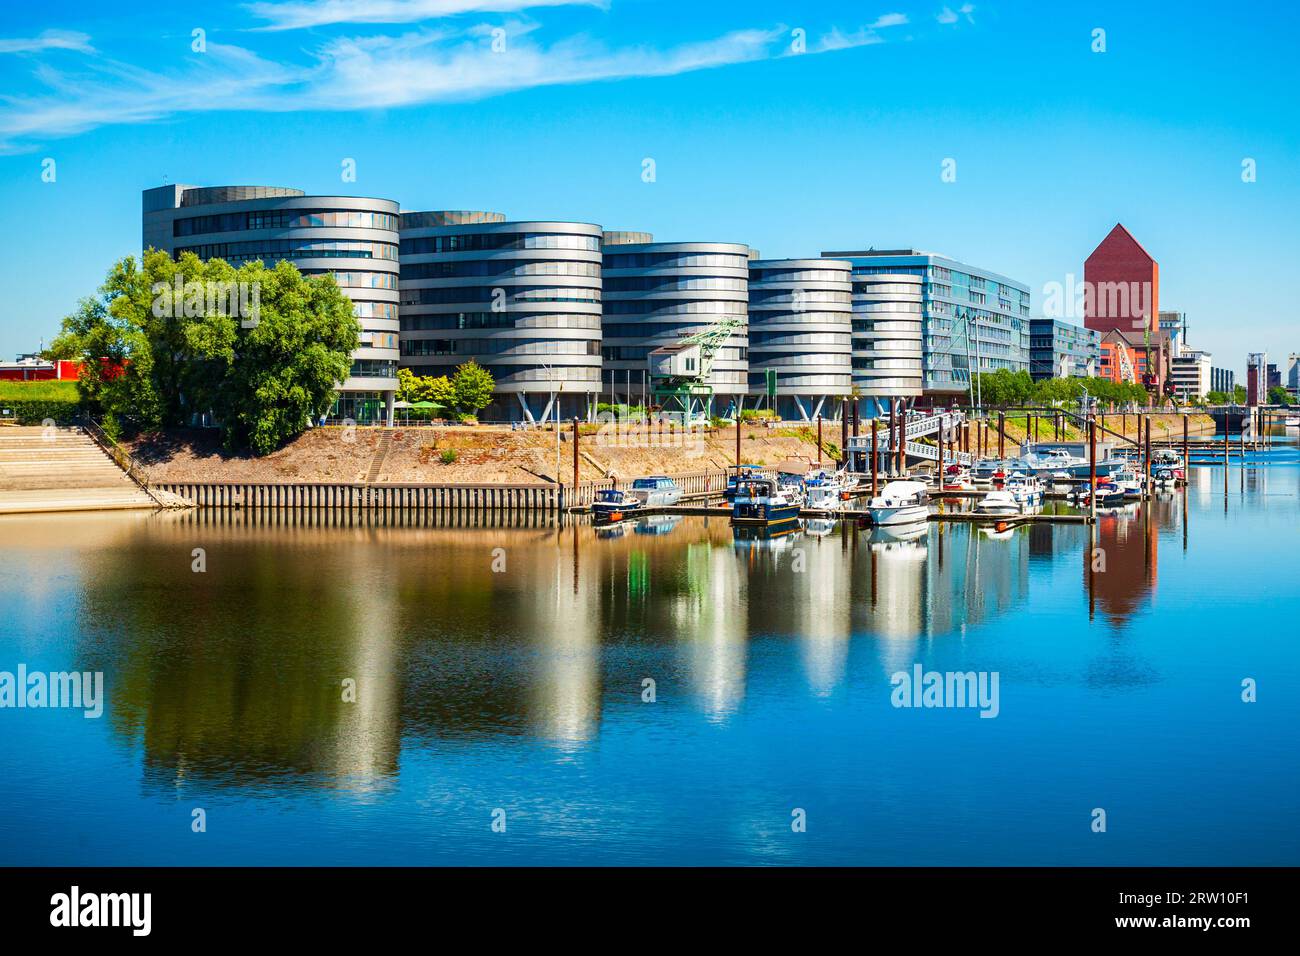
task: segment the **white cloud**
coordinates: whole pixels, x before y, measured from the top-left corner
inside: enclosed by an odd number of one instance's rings
[[[0,38],[0,54],[27,53],[58,49],[89,53],[95,52],[89,41],[90,37],[83,33],[59,30],[46,30],[36,37],[28,38]]]
[[[974,5],[970,3],[965,3],[959,7],[957,11],[953,11],[950,7],[945,6],[942,10],[936,17],[937,21],[942,24],[952,24],[957,22],[963,15],[967,21],[973,23],[973,19],[972,15],[975,9]]]
[[[469,13],[507,13],[532,8],[574,5],[605,6],[605,0],[284,0],[261,0],[246,5],[253,15],[268,22],[264,30],[287,30],[335,24],[388,23],[408,23]]]
[[[905,25],[909,23],[909,19],[905,14],[899,13],[889,13],[880,16],[871,26],[871,29],[882,29],[895,26]]]
[[[308,62],[288,64],[265,60],[245,48],[209,42],[206,55],[189,58],[178,72],[157,73],[104,58],[90,59],[84,69],[69,74],[42,64],[34,73],[45,89],[40,95],[0,96],[0,152],[12,152],[28,141],[78,133],[104,125],[152,121],[197,111],[242,110],[272,112],[382,108],[474,99],[527,88],[638,77],[658,77],[791,55],[788,27],[738,30],[707,40],[662,48],[640,46],[611,49],[586,37],[574,37],[546,46],[532,40],[533,25],[512,25],[507,51],[496,53],[485,39],[485,25],[456,30],[426,29],[395,36],[332,38],[314,51]],[[835,29],[809,44],[806,56],[883,42],[879,35],[867,28],[846,35]]]

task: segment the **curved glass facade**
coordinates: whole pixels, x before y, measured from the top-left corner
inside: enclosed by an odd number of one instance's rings
[[[759,404],[766,400],[769,372],[776,375],[776,409],[783,417],[807,420],[818,417],[833,418],[840,414],[843,399],[852,392],[852,283],[850,262],[821,259],[788,259],[784,260],[753,260],[749,264],[749,392]]]
[[[390,420],[398,359],[398,300],[399,208],[396,202],[381,199],[335,196],[307,196],[298,190],[275,187],[207,187],[169,186],[145,191],[143,244],[177,256],[188,250],[203,258],[221,258],[235,265],[260,259],[269,266],[282,259],[293,262],[305,275],[332,273],[345,296],[352,300],[361,332],[361,344],[353,354],[352,374],[339,388],[340,397],[331,416],[368,423]]]
[[[862,396],[902,398],[920,396],[923,389],[923,280],[919,276],[883,273],[855,276],[853,286],[853,335],[854,341],[853,376]]]
[[[604,250],[603,357],[605,390],[640,401],[651,350],[678,342],[683,336],[702,331],[726,317],[748,321],[749,248],[745,244],[715,243],[619,242],[622,238],[645,239],[646,233],[609,232]],[[709,381],[715,394],[743,397],[748,389],[748,328],[742,325],[716,353]]]
[[[601,301],[602,297],[601,230],[597,225],[569,222],[506,222],[495,214],[415,212],[402,214],[400,299],[402,365],[419,375],[450,375],[463,363],[474,359],[491,373],[497,385],[493,403],[480,414],[484,420],[512,420],[554,417],[558,399],[561,417],[588,417],[600,385]]]

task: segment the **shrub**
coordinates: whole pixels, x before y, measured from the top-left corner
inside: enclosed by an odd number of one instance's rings
[[[452,448],[449,448],[442,450],[439,456],[441,462],[445,465],[453,464],[457,459],[458,455],[456,449]]]

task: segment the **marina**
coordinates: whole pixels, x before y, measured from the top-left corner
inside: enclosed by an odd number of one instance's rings
[[[860,502],[833,518],[802,516],[784,532],[732,527],[730,506],[679,503],[674,510],[601,526],[587,514],[393,509],[225,508],[4,517],[2,660],[49,673],[75,667],[104,673],[103,718],[40,710],[11,711],[11,740],[0,760],[0,825],[6,862],[230,863],[617,863],[1000,864],[1283,863],[1295,857],[1300,778],[1290,757],[1300,672],[1275,616],[1296,610],[1289,553],[1300,505],[1300,460],[1294,443],[1277,443],[1263,464],[1192,466],[1187,484],[1087,517],[1055,498],[1037,514],[991,523],[937,496],[929,522],[872,529]],[[1000,673],[999,715],[892,708],[890,676],[920,666],[926,671]],[[1103,840],[1088,831],[1087,812],[1104,805],[1116,822]],[[328,689],[354,676],[365,706],[341,703]],[[809,810],[807,839],[789,838],[790,805]],[[221,827],[197,839],[188,826],[196,805]],[[1242,704],[1240,683],[1254,677],[1269,704]],[[496,806],[510,815],[508,839],[486,825]],[[192,570],[194,547],[205,549],[206,572]],[[89,772],[102,782],[93,792],[78,783]],[[283,840],[264,839],[269,817]],[[1000,839],[1011,825],[1030,839]]]

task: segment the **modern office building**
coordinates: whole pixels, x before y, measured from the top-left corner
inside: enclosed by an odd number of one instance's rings
[[[1293,397],[1300,397],[1300,354],[1292,353],[1288,357],[1288,366],[1286,374],[1286,387]]]
[[[457,366],[473,360],[489,371],[497,385],[492,403],[479,414],[484,421],[531,421],[552,418],[594,418],[594,400],[601,388],[601,227],[579,222],[532,221],[510,222],[500,213],[461,211],[403,212],[401,223],[401,364],[421,376],[453,375]]]
[[[1282,383],[1282,374],[1278,365],[1270,362],[1266,367],[1267,371],[1266,376],[1266,389],[1271,390],[1274,388],[1281,387]]]
[[[349,377],[339,385],[330,418],[365,423],[391,423],[398,363],[398,203],[383,199],[340,196],[309,196],[299,189],[258,186],[199,187],[179,184],[143,190],[143,249],[154,248],[177,257],[188,250],[203,259],[221,258],[236,266],[259,259],[270,267],[283,258],[308,275],[331,273],[346,296],[352,300],[362,334]]]
[[[887,399],[923,397],[933,403],[945,405],[970,393],[971,369],[988,374],[1002,368],[1014,371],[1029,370],[1030,296],[1028,287],[1007,277],[936,254],[910,249],[869,251],[826,251],[822,257],[848,260],[854,268],[854,377],[862,395],[879,408],[887,408]]]
[[[1101,336],[1097,331],[1074,325],[1058,319],[1036,318],[1030,320],[1030,374],[1035,381],[1048,378],[1093,377],[1098,374]]]
[[[1184,403],[1204,398],[1212,388],[1212,356],[1208,352],[1183,348],[1171,361],[1170,375],[1174,393],[1178,400]]]
[[[773,407],[782,418],[809,421],[818,418],[839,419],[844,401],[852,391],[852,289],[851,264],[846,261],[815,258],[749,261],[749,391],[751,403]],[[774,397],[769,396],[769,386],[776,392]]]
[[[1233,370],[1223,368],[1211,367],[1211,391],[1221,392],[1231,397],[1235,386],[1235,374]]]
[[[639,232],[605,232],[603,254],[603,393],[617,400],[638,404],[649,394],[648,359],[651,350],[678,343],[684,336],[701,332],[728,318],[741,322],[717,352],[707,384],[712,387],[712,414],[725,414],[743,407],[748,387],[748,304],[749,248],[745,244],[713,242],[655,242],[650,234]]]

